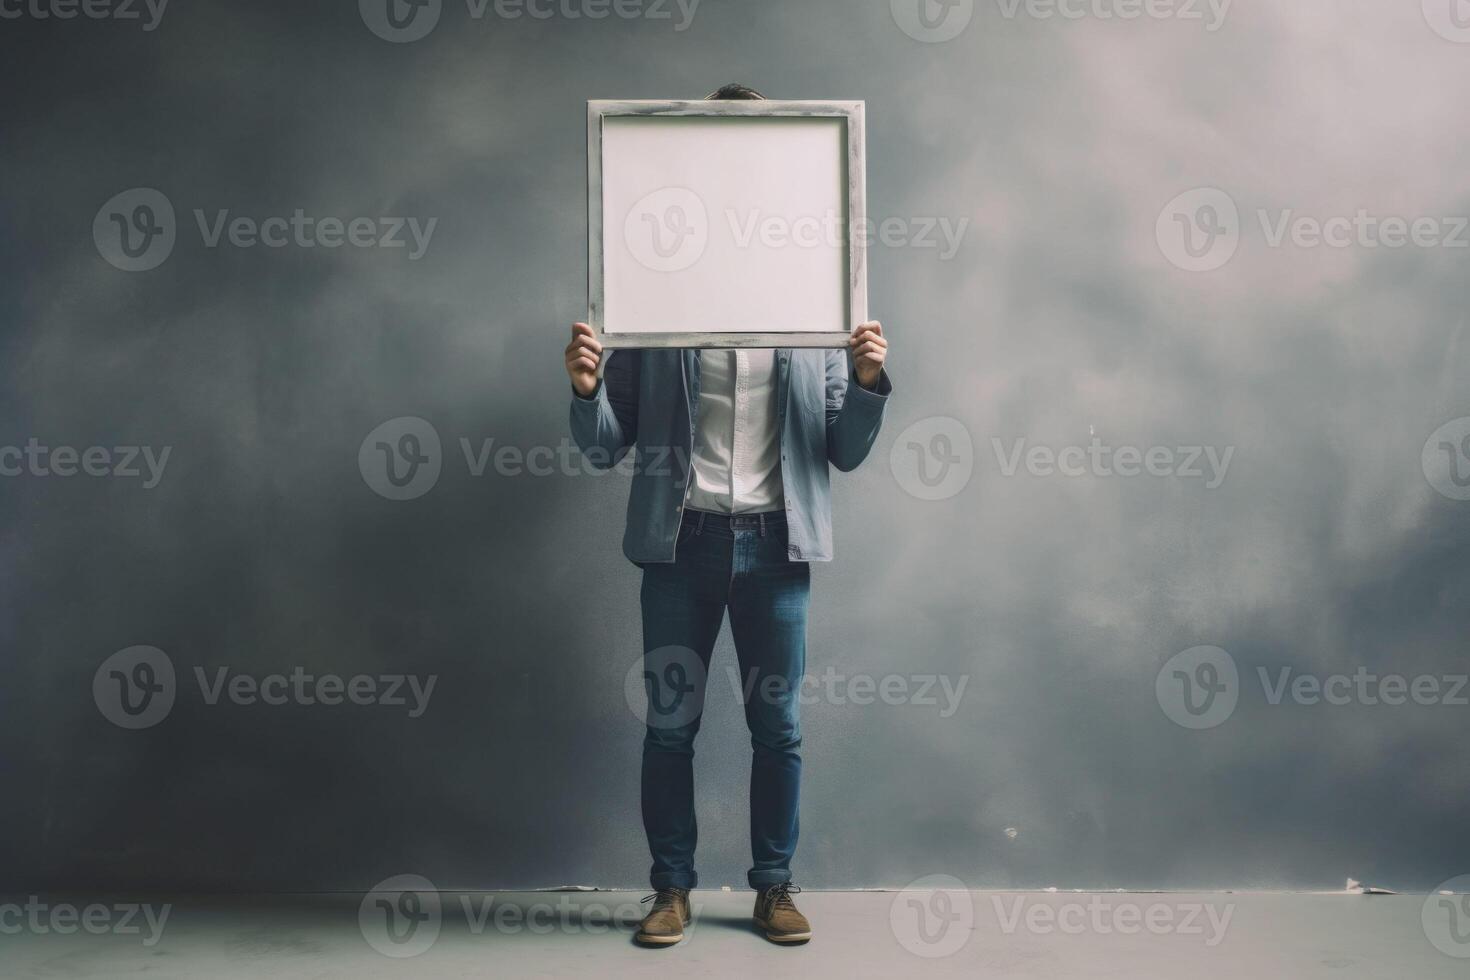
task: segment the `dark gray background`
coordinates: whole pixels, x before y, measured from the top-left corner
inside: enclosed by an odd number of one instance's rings
[[[1436,427],[1470,413],[1464,250],[1269,249],[1253,210],[1446,216],[1470,211],[1465,112],[1470,50],[1430,32],[1415,3],[1240,1],[1217,33],[1196,22],[1011,19],[986,0],[956,41],[925,45],[898,30],[886,0],[705,0],[686,32],[663,20],[474,20],[453,0],[427,39],[390,45],[367,31],[354,3],[175,1],[156,32],[112,21],[0,21],[1,444],[172,446],[164,480],[0,478],[0,888],[354,889],[415,872],[446,888],[643,884],[647,860],[637,816],[639,731],[622,691],[638,649],[637,571],[620,557],[624,478],[471,476],[458,442],[559,446],[566,437],[565,331],[584,308],[584,100],[695,97],[736,79],[781,97],[867,100],[871,210],[876,217],[971,219],[961,252],[875,247],[871,306],[892,337],[896,394],[883,438],[865,469],[836,481],[837,563],[815,571],[812,670],[970,677],[954,717],[920,705],[809,706],[799,881],[815,887],[896,886],[941,871],[977,887],[1340,887],[1345,878],[1422,889],[1470,869],[1466,707],[1265,705],[1257,690],[1220,729],[1190,733],[1168,721],[1155,698],[1154,675],[1172,654],[1203,643],[1224,647],[1242,668],[1463,674],[1470,627],[1470,506],[1436,494],[1421,472],[1420,449]],[[381,707],[205,706],[189,673],[227,665],[237,672],[436,673],[440,684],[424,718]],[[204,248],[193,211],[440,218],[428,255],[410,263],[403,251]],[[723,671],[734,652],[723,638],[698,763],[704,883],[743,882],[748,741]],[[1227,481],[1001,476],[990,440],[1084,445],[1093,431],[1114,445],[1237,447]],[[1154,240],[1154,220],[1170,197],[1200,185],[1227,189],[1248,219],[1239,254],[1221,271],[1191,275],[1169,265]],[[93,704],[91,677],[106,656],[137,643],[166,650],[186,682],[170,718],[145,732],[120,731]],[[372,493],[357,469],[358,445],[382,421],[412,414],[431,421],[445,442],[444,475],[422,500],[394,504]],[[90,234],[94,214],[114,193],[157,187],[179,211],[179,245],[159,269],[130,275],[103,262]],[[957,498],[926,503],[905,492],[888,463],[898,433],[933,415],[959,418],[975,438],[975,478]]]

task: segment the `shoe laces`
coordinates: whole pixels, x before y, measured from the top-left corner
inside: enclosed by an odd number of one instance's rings
[[[791,909],[795,908],[791,895],[801,892],[801,888],[790,882],[785,882],[774,885],[767,889],[766,894],[767,900],[771,902],[773,908]]]
[[[653,903],[651,913],[663,910],[671,910],[675,908],[675,900],[683,895],[679,889],[664,889],[656,892],[643,898],[640,903],[644,904]]]

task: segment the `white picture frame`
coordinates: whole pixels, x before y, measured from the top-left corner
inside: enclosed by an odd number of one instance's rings
[[[859,101],[597,101],[588,101],[588,321],[606,349],[845,348],[852,330],[867,320],[865,105]]]

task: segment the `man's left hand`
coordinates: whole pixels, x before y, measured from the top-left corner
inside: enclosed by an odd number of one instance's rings
[[[856,380],[864,389],[871,390],[876,388],[882,373],[887,354],[888,342],[883,336],[881,323],[872,321],[859,325],[848,342],[852,352]]]

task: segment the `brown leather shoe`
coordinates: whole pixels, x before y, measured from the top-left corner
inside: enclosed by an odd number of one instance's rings
[[[755,924],[771,942],[786,944],[805,943],[813,937],[809,921],[797,910],[791,897],[793,893],[800,892],[800,888],[788,882],[772,886],[757,894],[754,913]]]
[[[642,921],[634,940],[640,945],[662,947],[676,944],[684,939],[684,927],[690,922],[689,891],[685,889],[665,889],[643,899],[644,903],[653,902],[652,909]]]

